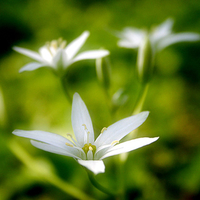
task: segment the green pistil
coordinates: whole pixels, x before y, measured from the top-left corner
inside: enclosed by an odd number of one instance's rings
[[[96,146],[91,144],[90,142],[89,144],[85,144],[83,148],[82,147],[83,150],[86,154],[87,156],[87,151],[88,153],[90,146],[92,148],[93,156],[96,151]]]

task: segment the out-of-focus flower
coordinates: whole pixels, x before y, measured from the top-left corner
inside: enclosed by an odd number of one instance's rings
[[[145,137],[131,140],[118,144],[120,140],[124,137],[130,132],[140,126],[146,119],[149,113],[150,112],[142,112],[134,116],[129,117],[121,120],[113,124],[107,128],[103,128],[100,135],[94,141],[94,132],[92,122],[89,113],[85,104],[81,98],[78,93],[75,93],[73,98],[72,111],[72,124],[75,136],[74,140],[70,134],[68,134],[69,140],[62,136],[52,133],[41,131],[30,131],[18,130],[12,131],[15,135],[31,139],[32,145],[40,149],[50,152],[63,155],[72,157],[76,159],[78,163],[85,167],[91,171],[95,174],[102,173],[106,170],[102,159],[119,154],[131,151],[156,141],[159,137],[151,138]]]
[[[80,49],[83,45],[88,37],[89,37],[89,33],[88,31],[84,31],[81,35],[66,46],[66,41],[64,41],[60,38],[61,39],[50,41],[52,42],[47,42],[44,46],[39,49],[39,53],[24,48],[18,47],[13,47],[14,50],[31,58],[37,61],[38,62],[32,62],[28,64],[21,68],[19,72],[27,71],[31,71],[37,69],[41,67],[48,67],[54,70],[59,74],[62,75],[66,68],[72,64],[78,61],[88,59],[94,59],[103,57],[108,55],[110,51],[104,50],[95,50],[85,51],[81,53],[77,54]]]
[[[168,19],[161,24],[153,29],[149,34],[149,36],[153,52],[161,51],[163,49],[175,43],[182,42],[196,41],[200,40],[200,34],[188,32],[178,33],[173,33],[172,31],[172,27],[174,22],[172,19]],[[118,32],[117,35],[120,39],[118,42],[118,46],[128,48],[138,48],[143,40],[144,38],[147,33],[145,30],[137,29],[138,28],[125,27],[122,32]]]

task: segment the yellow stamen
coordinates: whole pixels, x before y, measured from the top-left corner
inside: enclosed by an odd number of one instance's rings
[[[62,41],[59,46],[61,49],[64,49],[66,45],[67,42],[66,41]]]
[[[61,36],[60,39],[59,37],[57,41],[58,43],[59,46],[63,41],[63,38]]]
[[[69,133],[67,133],[67,136],[71,138],[72,138],[72,135]]]
[[[88,130],[87,135],[87,144],[89,144],[89,136],[90,132]]]
[[[119,143],[119,141],[117,140],[114,141],[110,144],[113,145],[117,143]]]
[[[83,125],[86,131],[87,129],[87,128],[85,124],[82,124],[82,127]]]
[[[73,147],[73,145],[66,142],[65,144],[68,146]]]
[[[102,133],[106,130],[108,129],[105,127],[101,130],[101,134]]]
[[[58,47],[57,41],[56,40],[52,40],[54,41],[51,41],[51,46],[55,49],[59,48]]]

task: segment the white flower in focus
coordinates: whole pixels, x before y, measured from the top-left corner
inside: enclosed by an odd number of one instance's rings
[[[181,33],[173,33],[172,31],[172,27],[174,22],[172,19],[168,19],[161,24],[153,29],[149,34],[150,41],[152,46],[152,50],[155,52],[160,51],[168,46],[169,46],[175,43],[182,42],[196,41],[200,40],[200,34],[187,32]],[[117,35],[120,39],[118,42],[118,46],[128,48],[138,48],[143,40],[147,32],[143,30],[135,28],[127,27],[125,28],[124,28],[122,32],[118,32]]]
[[[92,122],[89,113],[85,104],[81,98],[78,93],[75,93],[73,98],[72,111],[72,115],[71,119],[74,132],[75,136],[75,140],[70,134],[66,134],[71,138],[69,140],[63,136],[52,133],[41,131],[34,131],[14,130],[13,133],[14,134],[21,137],[30,138],[32,145],[40,149],[50,152],[63,155],[72,157],[76,159],[78,163],[90,170],[95,174],[102,173],[106,170],[102,159],[115,155],[131,151],[156,141],[158,137],[153,138],[149,138],[145,137],[131,140],[118,144],[120,140],[124,137],[130,132],[140,126],[146,119],[149,113],[150,112],[142,112],[138,114],[121,120],[113,124],[107,128],[103,128],[100,135],[94,141],[94,132]]]
[[[66,42],[61,39],[50,41],[52,42],[47,42],[44,46],[39,49],[39,53],[24,48],[18,47],[13,47],[14,50],[31,58],[37,61],[38,62],[32,62],[28,64],[21,68],[19,72],[27,71],[31,71],[37,69],[41,67],[49,67],[57,72],[57,73],[62,74],[63,71],[70,65],[78,61],[88,59],[94,59],[103,57],[108,55],[110,51],[104,50],[93,50],[87,51],[77,54],[81,47],[82,47],[86,40],[89,36],[89,32],[85,30],[81,35],[66,46]]]

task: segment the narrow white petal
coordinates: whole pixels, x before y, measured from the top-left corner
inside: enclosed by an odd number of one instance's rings
[[[98,147],[102,145],[110,144],[114,141],[119,141],[125,136],[132,131],[138,127],[145,121],[148,116],[149,112],[147,111],[146,111],[138,114],[121,120],[115,123],[110,126],[101,134],[99,136],[96,140],[94,144]]]
[[[72,144],[73,143],[64,137],[60,135],[48,132],[36,130],[31,131],[19,130],[14,130],[12,133],[18,136],[27,138],[37,140],[41,142],[47,143],[64,149],[69,148],[71,148],[66,145],[66,143]]]
[[[70,64],[65,50],[62,50],[62,60],[64,68],[65,68]]]
[[[107,50],[92,50],[90,51],[86,51],[79,54],[72,60],[73,63],[81,60],[92,59],[94,59],[104,57],[108,55],[109,55],[109,51]]]
[[[50,64],[51,64],[53,59],[53,55],[51,53],[47,48],[48,47],[44,46],[40,48],[39,51],[43,59],[44,60]]]
[[[78,150],[74,151],[76,150],[72,147],[65,150],[56,146],[53,146],[53,145],[40,142],[39,142],[32,140],[31,139],[31,144],[37,148],[41,149],[45,151],[53,153],[62,155],[72,157],[77,159],[81,159],[81,157],[79,157],[80,153],[78,156]]]
[[[26,65],[19,70],[20,73],[26,71],[32,71],[42,67],[48,67],[48,65],[46,64],[44,64],[33,62],[31,63],[30,63]]]
[[[94,134],[92,122],[87,108],[85,104],[81,98],[78,93],[75,93],[73,97],[72,110],[72,115],[71,117],[73,130],[77,141],[81,147],[83,147],[85,143],[85,135],[86,137],[88,130],[89,132],[89,142],[92,143],[94,142]]]
[[[104,145],[99,147],[96,151],[94,157],[95,160],[99,160],[103,155],[106,155],[104,154],[110,150],[108,149],[110,149],[115,145],[108,144],[110,145]]]
[[[68,64],[68,62],[66,53],[63,49],[59,49],[56,53],[57,54],[53,57],[52,64],[53,65],[55,69],[60,70],[58,69],[63,70]]]
[[[124,28],[123,30],[118,36],[123,39],[124,38],[125,38],[130,41],[138,43],[140,43],[144,36],[145,32],[142,30],[135,28],[129,27]]]
[[[168,19],[165,21],[160,25],[155,28],[151,35],[151,37],[152,43],[156,43],[159,40],[169,35],[169,33],[170,35],[172,31],[172,27],[174,22],[172,19]]]
[[[44,61],[40,55],[41,54],[37,54],[39,53],[23,48],[19,47],[13,47],[14,50],[31,58],[39,62],[44,62]]]
[[[78,160],[79,164],[80,164],[88,169],[94,173],[94,174],[103,173],[105,172],[105,166],[102,160]]]
[[[104,158],[112,156],[123,153],[132,151],[133,150],[134,150],[147,145],[153,143],[151,142],[155,142],[160,137],[151,138],[143,137],[145,138],[140,138],[132,140],[125,142],[124,142],[113,147],[103,156],[99,159],[104,159]]]
[[[53,65],[55,69],[56,67],[57,69],[58,65],[62,65],[62,50],[58,50],[54,56],[52,60],[52,67]]]
[[[68,60],[71,60],[76,54],[83,45],[89,36],[89,31],[84,31],[79,37],[74,40],[69,44],[67,46],[65,49],[67,56]]]
[[[119,40],[117,44],[120,48],[121,47],[127,48],[134,49],[139,47],[139,43],[137,42],[135,42],[133,43],[127,40],[121,40],[120,41]]]
[[[119,40],[118,45],[118,46],[128,48],[137,48],[140,44],[144,37],[145,33],[144,31],[136,28],[127,27],[125,28],[124,28],[122,32],[117,34],[120,39],[121,37],[121,40]]]
[[[172,34],[167,37],[166,37],[158,42],[157,47],[157,48],[159,51],[175,43],[182,42],[191,42],[200,40],[200,34],[194,33],[188,33],[184,32],[186,33]]]
[[[93,160],[94,159],[93,154],[93,153],[90,149],[87,153],[87,160]]]

